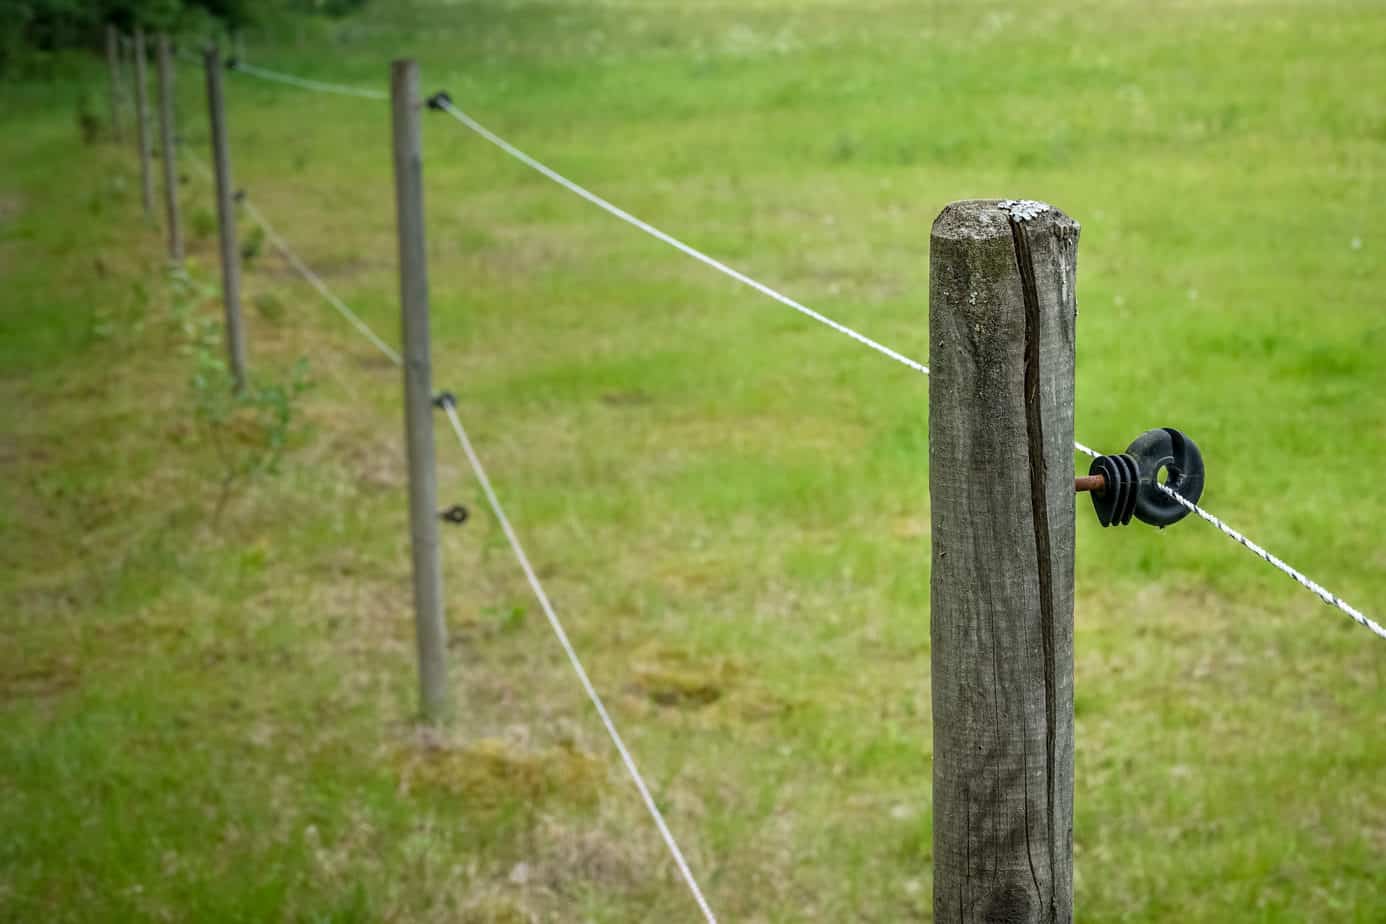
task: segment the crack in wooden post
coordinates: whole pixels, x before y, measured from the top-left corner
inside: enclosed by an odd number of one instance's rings
[[[1044,659],[1046,730],[1046,819],[1051,870],[1057,867],[1055,828],[1055,730],[1056,726],[1053,577],[1048,505],[1046,500],[1043,418],[1040,390],[1040,307],[1032,254],[1024,222],[1012,216],[1010,222],[1025,306],[1025,381],[1024,390],[1027,424],[1027,439],[1041,618],[1041,637]],[[1057,916],[1052,887],[1049,905],[1051,922]]]
[[[929,436],[932,556],[931,597],[934,821],[934,920],[939,923],[973,921],[1013,924],[1070,924],[1072,917],[1072,615],[1075,494],[1072,467],[1076,246],[1079,228],[1066,215],[1041,203],[976,200],[951,204],[936,220],[931,235]]]

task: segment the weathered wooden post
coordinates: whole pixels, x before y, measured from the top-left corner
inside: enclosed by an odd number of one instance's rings
[[[239,391],[245,384],[245,350],[240,311],[240,268],[233,198],[233,191],[222,87],[222,65],[220,53],[216,46],[209,46],[204,53],[204,62],[210,121],[218,221],[222,283],[228,363],[235,387]]]
[[[178,201],[178,179],[175,141],[173,72],[169,40],[165,34],[160,34],[157,40],[157,75],[158,81],[162,168],[169,256],[172,263],[180,266],[184,255]]]
[[[106,29],[106,53],[110,84],[109,102],[112,138],[117,142],[123,141],[123,128],[121,108],[121,98],[119,34],[114,24],[107,24]]]
[[[153,190],[150,160],[150,148],[147,91],[146,54],[144,34],[141,26],[135,29],[133,54],[136,112],[136,138],[141,174],[142,203],[146,218],[152,220],[154,216]]]
[[[932,515],[931,634],[932,639],[934,920],[940,924],[969,921],[1066,924],[1072,920],[1074,475],[1073,448],[1075,281],[1078,225],[1061,212],[1039,203],[956,201],[932,225],[930,268],[930,487]]]
[[[393,142],[401,298],[405,423],[408,464],[413,586],[422,714],[427,720],[445,719],[451,708],[446,662],[446,631],[443,612],[436,484],[430,351],[429,308],[422,188],[420,113],[423,104],[418,91],[418,67],[412,59],[392,62]]]

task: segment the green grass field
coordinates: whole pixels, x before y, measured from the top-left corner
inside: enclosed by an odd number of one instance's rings
[[[159,230],[142,221],[132,145],[80,141],[77,99],[104,113],[104,65],[93,58],[67,80],[5,86],[0,158],[0,919],[16,921],[694,921],[696,913],[446,429],[439,431],[440,499],[469,505],[473,521],[443,534],[457,720],[441,731],[417,726],[398,375],[265,245],[245,268],[251,366],[259,383],[283,383],[302,359],[314,386],[297,400],[278,469],[227,480],[272,430],[243,410],[218,424],[216,249],[208,184],[192,170],[181,190],[191,281],[168,275]],[[1077,436],[1110,452],[1150,426],[1178,426],[1199,441],[1209,465],[1206,505],[1377,618],[1386,615],[1386,301],[1386,6],[1367,0],[961,2],[506,2],[407,8],[248,40],[253,64],[384,90],[391,57],[417,56],[424,83],[561,171],[720,258],[910,355],[927,360],[928,231],[952,199],[1021,195],[1054,202],[1080,221]],[[613,221],[434,113],[424,127],[436,383],[458,392],[461,412],[572,636],[723,920],[900,922],[931,917],[927,382]],[[1200,523],[1104,531],[1078,503],[1076,905],[1080,921],[1386,921],[1386,645]],[[329,284],[392,342],[398,330],[388,106],[228,77],[235,179]],[[207,129],[198,69],[180,67],[180,119],[189,150],[206,157]]]

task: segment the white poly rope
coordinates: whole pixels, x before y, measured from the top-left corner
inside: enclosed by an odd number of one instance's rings
[[[929,368],[741,273],[634,216],[548,167],[489,130],[444,98],[437,101],[441,108],[466,127],[511,156],[553,181],[618,218],[714,269],[916,371],[928,376]],[[1326,589],[1226,524],[1215,516],[1160,484],[1162,489],[1184,506],[1265,561],[1288,575],[1327,604],[1337,608],[1379,636],[1386,638],[1386,629]],[[388,99],[386,94],[347,86],[321,83],[248,66],[240,66],[245,73],[310,89],[348,94],[381,100]],[[1093,458],[1101,456],[1097,451],[1075,440],[1075,451]]]
[[[1333,593],[1274,555],[1217,517],[1182,496],[1166,485],[1157,482],[1156,487],[1187,509],[1218,529],[1224,534],[1273,567],[1284,573],[1315,595],[1324,603],[1338,609],[1381,638],[1386,639],[1386,628],[1371,619]]]
[[[339,313],[396,365],[402,365],[402,359],[399,353],[385,342],[325,284],[323,280],[294,253],[287,243],[274,229],[263,215],[247,197],[242,203],[247,213],[284,257]]]
[[[442,404],[462,448],[495,516],[508,540],[549,623],[587,695],[600,717],[648,811],[654,821],[682,876],[709,924],[716,924],[716,920],[686,860],[596,689],[589,678],[515,532],[510,523],[458,416],[453,401],[445,399]]]
[[[928,367],[816,311],[715,259],[634,216],[536,160],[489,130],[446,100],[440,100],[441,108],[462,124],[503,151],[558,184],[616,217],[712,268],[780,303],[795,310],[924,375],[930,374]]]
[[[447,100],[439,100],[440,107],[465,126],[523,163],[611,214],[695,259],[785,305],[925,375],[929,372],[928,367],[786,296],[715,259],[634,216],[541,163],[487,129]],[[377,100],[388,100],[388,94],[378,91],[311,80],[238,62],[231,70],[311,90],[351,95]]]
[[[237,61],[227,67],[234,73],[241,73],[276,82],[316,91],[352,96],[379,101],[384,101],[390,99],[386,92],[318,81],[270,70],[243,62]]]
[[[284,239],[277,232],[262,213],[247,197],[241,203],[248,215],[263,231],[272,244],[299,274],[315,288],[320,295],[380,351],[396,365],[402,365],[402,359],[399,353],[385,342],[354,312],[342,301],[310,267],[301,260]],[[204,178],[211,179],[212,175],[209,167],[197,157],[185,151],[187,161],[195,166]]]
[[[485,471],[468,438],[451,400],[445,400],[443,406],[473,470],[559,642],[606,729],[683,877],[709,924],[716,924],[716,919],[624,742],[575,651],[493,489]],[[246,210],[283,254],[353,326],[398,365],[403,365],[400,355],[381,340],[370,327],[345,305],[310,268],[298,258],[253,204],[245,201]],[[193,158],[200,169],[207,173],[206,166]]]

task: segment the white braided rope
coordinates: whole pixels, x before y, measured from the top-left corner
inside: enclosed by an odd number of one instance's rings
[[[451,400],[443,401],[443,407],[462,448],[491,508],[524,572],[530,586],[583,688],[602,721],[647,809],[708,924],[716,924],[716,920],[686,860],[595,687],[591,682],[513,528],[470,441]]]
[[[1159,489],[1188,510],[1218,529],[1225,535],[1273,567],[1287,575],[1316,596],[1324,603],[1338,609],[1381,638],[1386,639],[1386,628],[1368,617],[1339,597],[1285,562],[1227,524],[1217,516],[1206,511],[1164,484],[1155,483]]]

